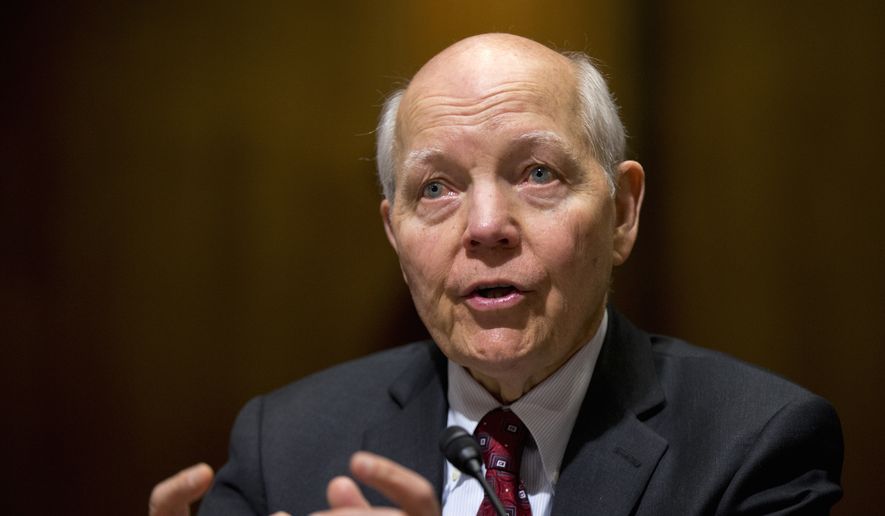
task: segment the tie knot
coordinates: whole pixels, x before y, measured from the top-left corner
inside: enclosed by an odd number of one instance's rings
[[[475,435],[480,445],[485,463],[487,468],[505,471],[514,475],[518,475],[524,446],[529,433],[522,421],[511,411],[498,408],[485,415],[476,428]]]

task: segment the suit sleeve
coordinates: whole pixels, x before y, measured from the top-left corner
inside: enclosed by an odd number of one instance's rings
[[[792,402],[783,407],[766,423],[725,492],[717,515],[828,515],[832,506],[841,498],[840,478],[843,454],[843,440],[839,419],[831,405],[821,398],[809,396]]]
[[[263,398],[259,397],[248,402],[238,415],[231,434],[228,462],[220,469],[209,492],[201,503],[198,514],[202,516],[227,516],[264,515],[268,514],[262,473],[260,449],[261,443],[261,424],[263,408]]]

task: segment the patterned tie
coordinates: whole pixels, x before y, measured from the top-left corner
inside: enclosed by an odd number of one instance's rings
[[[509,516],[531,516],[531,509],[525,488],[519,477],[522,453],[528,434],[527,430],[521,420],[511,411],[498,408],[488,413],[480,422],[475,431],[475,435],[480,445],[486,467],[486,479],[497,495]],[[496,512],[488,497],[485,496],[476,516],[495,516]]]

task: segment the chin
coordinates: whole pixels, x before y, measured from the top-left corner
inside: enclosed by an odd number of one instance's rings
[[[456,348],[465,351],[466,359],[475,367],[482,370],[509,371],[517,368],[522,362],[531,349],[527,342],[525,332],[508,328],[494,328],[477,332],[459,346],[456,343]]]

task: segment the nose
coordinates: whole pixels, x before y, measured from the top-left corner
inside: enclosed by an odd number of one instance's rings
[[[466,227],[463,238],[463,245],[469,251],[498,248],[514,248],[520,244],[520,233],[518,225],[515,220],[510,198],[500,185],[476,185],[469,197],[469,202]]]

